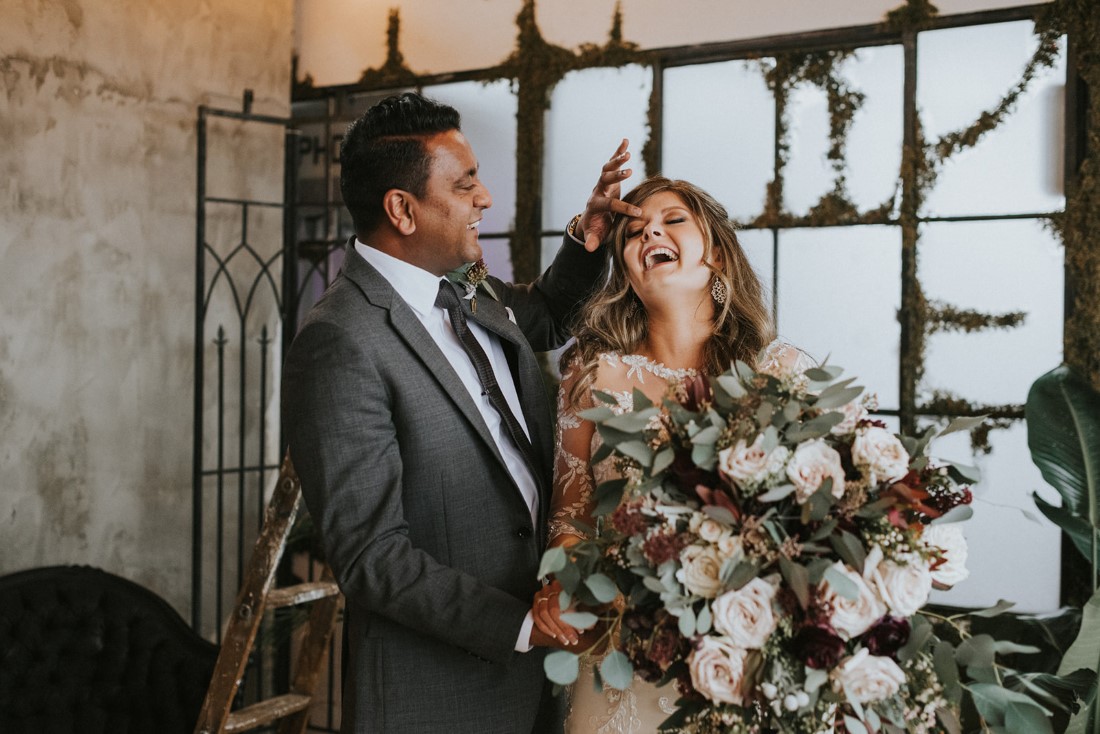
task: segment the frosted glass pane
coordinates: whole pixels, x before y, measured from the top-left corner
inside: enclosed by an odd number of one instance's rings
[[[765,289],[765,298],[768,311],[772,310],[775,290],[774,273],[774,258],[773,235],[771,230],[742,230],[737,233],[738,239],[749,261]]]
[[[546,118],[546,141],[543,162],[543,228],[562,231],[573,216],[583,209],[604,163],[609,159],[623,138],[629,139],[632,158],[629,164],[635,174],[622,186],[624,194],[646,176],[640,153],[648,137],[647,117],[652,83],[652,69],[635,64],[619,68],[593,68],[569,73],[554,88]]]
[[[995,430],[990,433],[991,454],[974,456],[971,451],[968,433],[952,434],[932,442],[932,455],[947,460],[979,467],[983,480],[972,487],[974,517],[962,525],[969,547],[967,566],[971,576],[950,590],[933,592],[931,602],[969,608],[989,607],[1002,598],[1017,603],[1014,612],[1041,612],[1054,610],[1059,607],[1061,542],[1060,530],[1038,512],[1029,493],[1037,490],[1047,500],[1056,502],[1053,490],[1046,486],[1038,470],[1031,461],[1026,439],[1026,426],[1022,420],[1003,430]]]
[[[516,151],[516,122],[517,100],[507,79],[488,83],[476,82],[463,82],[431,86],[424,88],[424,94],[457,109],[462,117],[462,129],[479,161],[479,176],[491,193],[493,204],[485,213],[480,229],[484,233],[508,232],[513,228],[515,212]]]
[[[983,404],[1023,404],[1032,381],[1062,361],[1064,262],[1062,248],[1054,236],[1034,220],[995,221],[924,224],[920,232],[918,273],[926,298],[961,309],[991,314],[1019,311],[1027,313],[1023,324],[1012,329],[996,329],[973,332],[938,332],[927,337],[925,373],[921,385],[922,399],[927,399],[931,390],[948,390],[967,400]]]
[[[510,243],[510,237],[487,237],[481,236],[479,240],[483,251],[483,258],[491,274],[507,282],[511,282],[514,276],[511,262]]]
[[[849,134],[846,155],[848,166],[847,184],[851,199],[861,212],[878,207],[894,194],[900,174],[903,133],[903,92],[904,58],[900,45],[859,49],[856,55],[842,63],[842,73],[852,87],[866,95],[862,105],[855,115]]]
[[[802,83],[791,90],[788,105],[788,112],[790,153],[784,176],[783,206],[786,211],[796,215],[803,215],[827,193],[832,190],[834,175],[826,156],[829,146],[829,116],[825,91],[816,86]]]
[[[724,205],[733,219],[749,222],[763,211],[767,184],[774,176],[774,99],[757,64],[739,61],[670,68],[664,72],[663,103],[663,173],[669,177],[686,179],[704,188]]]
[[[870,392],[877,393],[882,409],[898,409],[898,357],[900,329],[896,316],[900,303],[900,230],[887,226],[861,226],[844,228],[797,229],[780,232],[778,263],[778,330],[780,337],[802,348],[820,362],[828,357],[830,362],[842,367]]]
[[[926,199],[923,210],[926,215],[948,215],[1059,211],[1064,205],[1062,185],[1063,112],[1065,66],[1064,49],[1055,68],[1042,71],[1000,127],[985,135],[975,147],[955,155],[943,168],[935,186]],[[926,138],[932,143],[945,133],[967,128],[984,111],[992,108],[1017,82],[1037,43],[1030,20],[924,32],[918,36],[917,102]]]

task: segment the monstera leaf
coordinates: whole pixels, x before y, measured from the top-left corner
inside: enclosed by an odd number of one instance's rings
[[[1041,377],[1030,388],[1025,410],[1029,446],[1034,463],[1038,466],[1045,480],[1058,492],[1062,499],[1061,507],[1051,505],[1036,495],[1035,500],[1040,510],[1063,530],[1090,563],[1095,576],[1100,560],[1100,548],[1098,534],[1100,527],[1100,394],[1064,364]]]

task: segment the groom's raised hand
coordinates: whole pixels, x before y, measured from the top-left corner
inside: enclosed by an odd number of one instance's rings
[[[621,183],[632,174],[632,169],[621,167],[629,161],[628,140],[624,138],[609,161],[603,165],[601,174],[573,233],[576,238],[584,240],[585,249],[592,253],[597,249],[610,232],[613,214],[617,213],[632,216],[641,216],[641,211],[638,207],[627,204],[621,200]]]

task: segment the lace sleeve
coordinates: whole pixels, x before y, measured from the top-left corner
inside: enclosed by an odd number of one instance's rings
[[[550,512],[549,537],[551,546],[569,544],[568,537],[584,539],[586,535],[569,521],[575,520],[589,526],[593,524],[591,513],[594,508],[594,476],[590,463],[592,439],[596,428],[592,422],[581,418],[577,413],[590,406],[591,397],[583,400],[586,404],[579,407],[569,405],[566,397],[575,379],[575,372],[563,376],[558,395],[558,421],[555,452],[554,483]]]
[[[802,350],[790,344],[776,340],[768,345],[761,354],[757,368],[761,372],[768,373],[780,379],[799,375],[807,369],[817,366],[817,362],[808,354]]]

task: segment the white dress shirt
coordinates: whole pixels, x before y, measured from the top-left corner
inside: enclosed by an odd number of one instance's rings
[[[441,278],[423,269],[382,252],[355,239],[355,251],[382,275],[418,318],[456,372],[485,422],[510,474],[516,483],[528,508],[533,528],[537,528],[539,509],[537,484],[522,454],[508,433],[500,415],[483,392],[476,370],[453,328],[446,310],[435,305]],[[487,355],[500,388],[510,408],[526,434],[530,438],[512,375],[499,338],[486,330],[474,320],[467,319],[468,327]],[[530,650],[528,642],[533,621],[529,612],[520,631],[515,650],[522,652]]]

